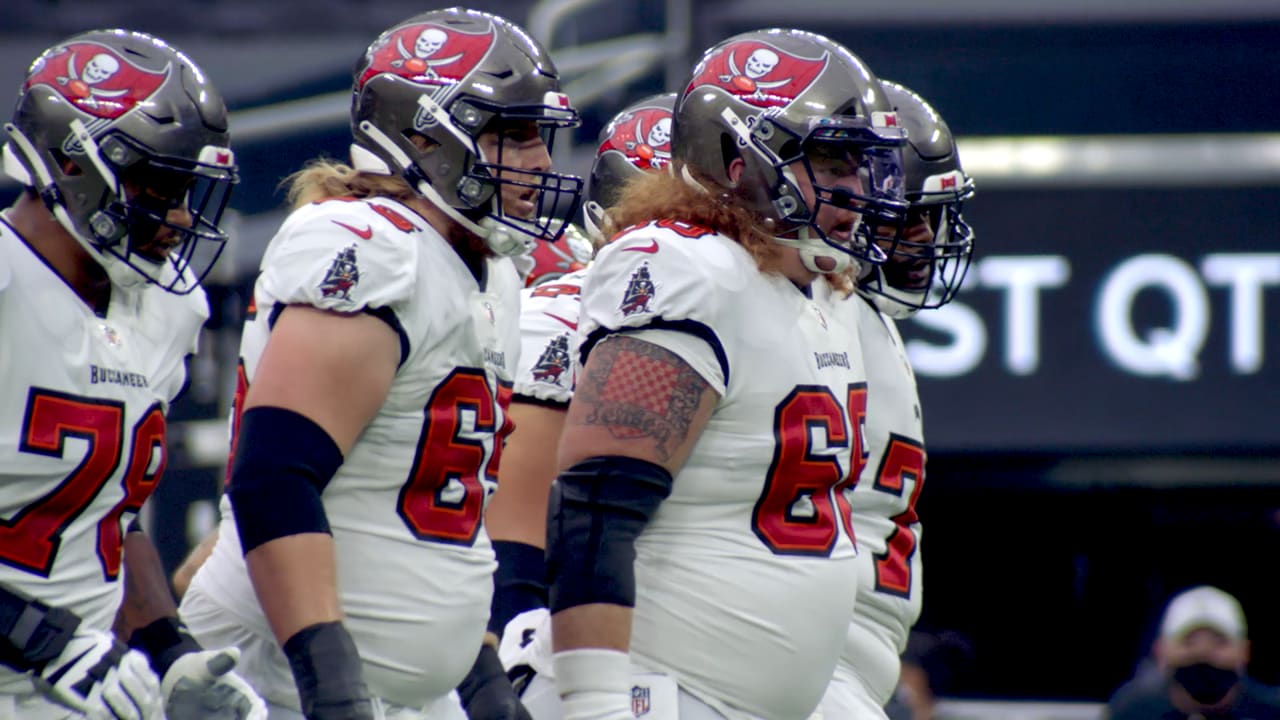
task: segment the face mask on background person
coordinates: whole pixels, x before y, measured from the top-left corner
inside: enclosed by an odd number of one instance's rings
[[[1185,689],[1190,696],[1199,703],[1206,706],[1218,704],[1242,679],[1238,670],[1220,668],[1207,663],[1197,663],[1173,669],[1173,681]]]

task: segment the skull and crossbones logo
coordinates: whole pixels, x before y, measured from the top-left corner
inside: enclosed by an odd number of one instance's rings
[[[459,53],[443,58],[433,58],[435,54],[441,50],[448,40],[448,35],[445,31],[435,27],[427,27],[420,32],[415,41],[412,54],[405,46],[401,36],[396,37],[396,49],[401,58],[391,61],[392,67],[398,68],[403,67],[407,70],[434,80],[438,76],[435,67],[452,63],[460,59],[464,53]]]
[[[70,93],[91,107],[96,105],[98,99],[116,98],[127,94],[129,89],[109,90],[97,86],[113,77],[120,69],[120,61],[109,53],[99,53],[90,58],[78,71],[76,65],[76,53],[72,52],[68,57],[66,75],[56,78],[59,84],[67,87]]]
[[[670,117],[663,117],[653,124],[646,133],[643,125],[644,117],[637,117],[633,132],[635,140],[625,143],[628,150],[650,166],[660,166],[670,160],[671,154],[669,148],[672,122]],[[664,150],[659,148],[668,148]]]
[[[783,86],[790,82],[793,78],[787,78],[777,81],[763,81],[762,79],[771,73],[781,61],[777,52],[765,47],[757,47],[747,58],[741,71],[738,67],[734,51],[730,51],[727,62],[729,74],[719,76],[719,80],[728,84],[742,92],[758,96],[762,95],[763,91]]]

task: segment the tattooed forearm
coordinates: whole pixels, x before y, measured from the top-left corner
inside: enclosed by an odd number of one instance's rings
[[[664,460],[670,460],[675,450],[687,440],[703,395],[711,389],[706,381],[676,355],[661,347],[645,341],[623,336],[609,339],[596,347],[575,387],[574,403],[585,409],[582,424],[605,427],[616,439],[650,439],[655,441],[658,454]]]

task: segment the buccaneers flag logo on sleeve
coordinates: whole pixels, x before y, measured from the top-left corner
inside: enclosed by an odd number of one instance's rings
[[[482,33],[464,33],[455,29],[427,23],[410,25],[393,30],[372,49],[373,57],[359,81],[361,86],[372,77],[384,73],[391,73],[420,84],[443,86],[451,86],[459,82],[479,64],[494,44],[495,36],[492,26]]]
[[[671,155],[670,141],[672,120],[670,111],[661,107],[642,107],[618,119],[608,127],[609,135],[599,147],[597,155],[612,151],[621,153],[632,166],[644,170],[663,167],[670,161]]]
[[[823,71],[829,61],[826,51],[819,58],[802,58],[763,42],[746,40],[727,44],[701,62],[685,94],[698,87],[710,85],[725,89],[749,104],[763,108],[786,105],[803,93]]]
[[[168,77],[169,65],[157,72],[138,67],[110,48],[96,43],[84,42],[60,47],[38,60],[26,84],[26,89],[43,84],[53,89],[82,112],[107,121],[114,120],[150,98]]]

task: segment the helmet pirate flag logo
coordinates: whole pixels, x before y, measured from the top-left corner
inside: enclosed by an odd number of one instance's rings
[[[52,53],[37,60],[24,89],[43,84],[53,89],[82,112],[104,120],[113,120],[144,103],[158,90],[168,77],[169,65],[157,72],[139,67],[110,48],[97,43],[85,42],[58,47]]]
[[[420,84],[450,86],[459,82],[480,63],[495,42],[495,34],[491,23],[483,33],[467,33],[429,23],[418,23],[393,30],[374,46],[372,59],[359,81],[361,86],[371,78],[382,73],[391,73]]]
[[[612,151],[621,153],[632,166],[642,170],[664,167],[671,159],[670,145],[672,120],[670,110],[658,107],[642,107],[620,118],[609,127],[609,135],[598,148],[597,155]]]
[[[818,58],[804,58],[791,54],[772,45],[758,41],[744,40],[726,45],[704,59],[695,70],[695,75],[685,94],[697,87],[709,85],[725,89],[749,104],[763,108],[786,105],[803,93],[824,70],[828,61],[828,55],[825,51]]]

